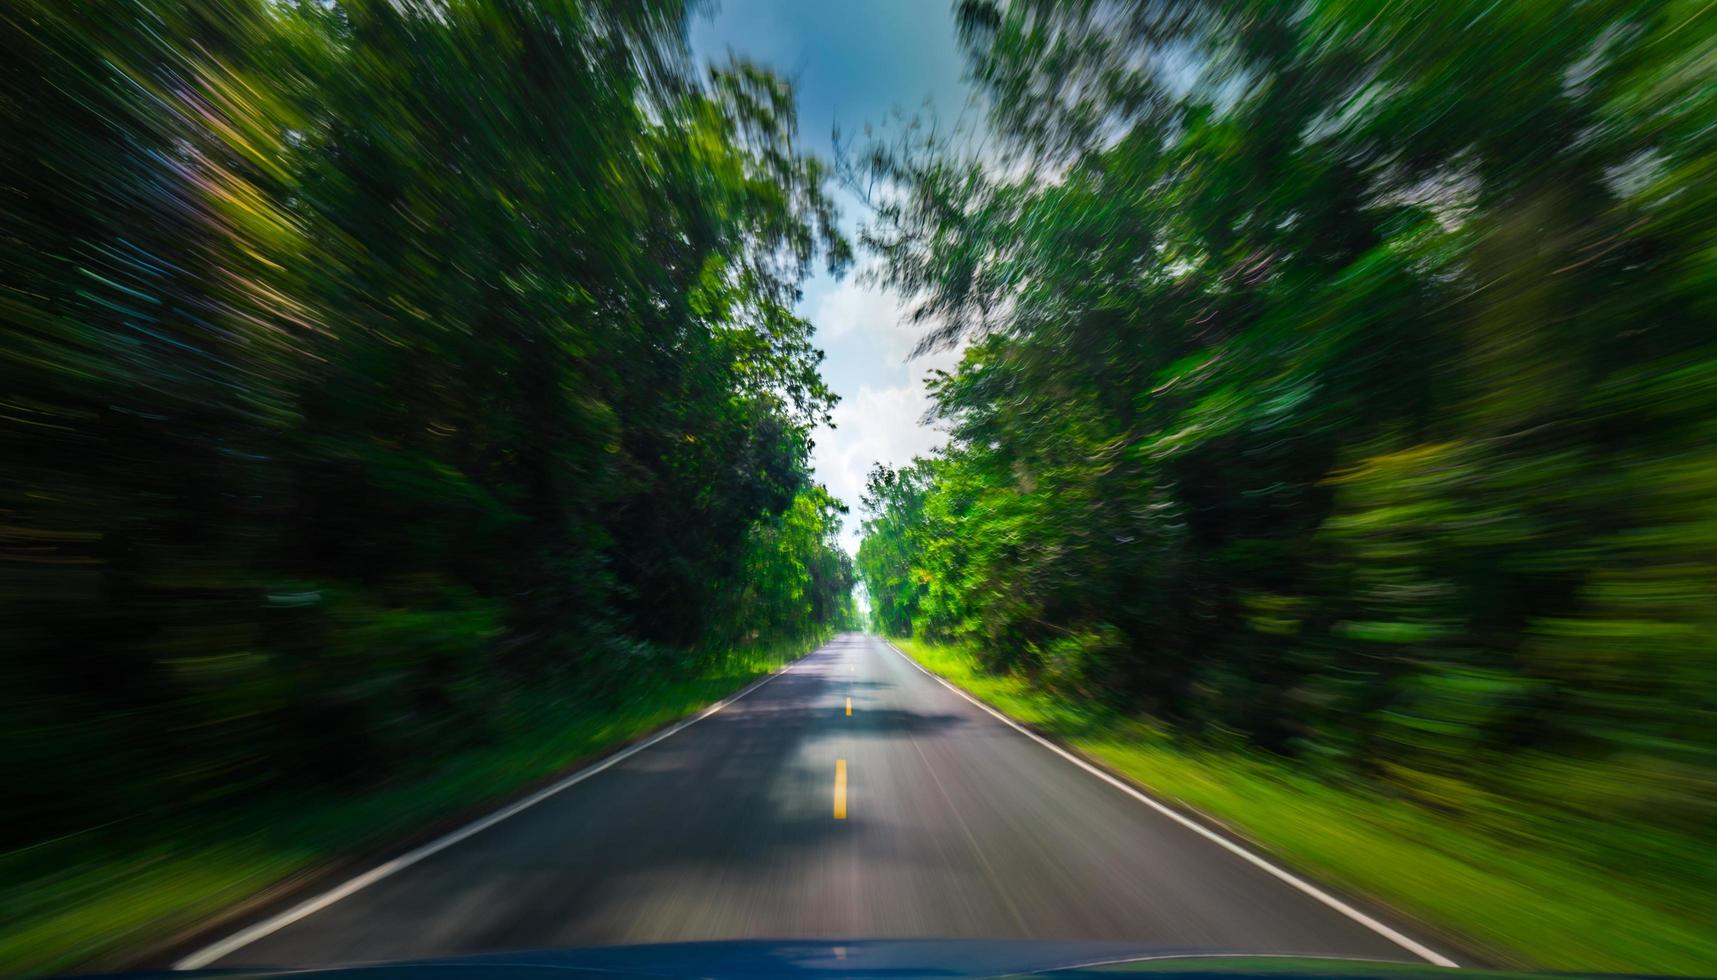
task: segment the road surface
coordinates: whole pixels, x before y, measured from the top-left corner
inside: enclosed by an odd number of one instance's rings
[[[301,966],[546,947],[735,938],[1014,938],[1127,940],[1164,948],[1424,960],[1386,935],[1177,822],[1007,725],[933,679],[877,637],[846,633],[718,712],[437,852],[225,952],[213,965]]]

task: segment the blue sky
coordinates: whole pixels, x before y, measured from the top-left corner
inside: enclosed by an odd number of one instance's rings
[[[927,98],[942,121],[951,122],[967,109],[968,98],[949,0],[726,0],[712,13],[694,21],[691,37],[694,51],[704,59],[724,60],[730,50],[768,66],[793,80],[798,97],[801,140],[808,150],[831,157],[831,131],[837,122],[848,137],[861,137],[864,122],[882,123],[896,107],[909,114],[921,110]],[[942,437],[917,422],[928,406],[922,377],[930,368],[950,366],[955,357],[949,353],[906,362],[920,331],[904,322],[896,298],[849,275],[842,282],[821,273],[807,284],[800,312],[817,326],[817,345],[827,352],[823,373],[842,400],[835,410],[835,430],[818,430],[814,460],[817,478],[854,509],[842,536],[849,550],[857,549],[858,503],[864,476],[875,460],[900,464],[940,443]],[[844,227],[851,234],[863,218],[858,202],[840,193]]]

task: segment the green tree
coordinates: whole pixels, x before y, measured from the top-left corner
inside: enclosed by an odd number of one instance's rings
[[[78,831],[125,811],[160,821],[287,787],[368,784],[398,765],[480,739],[502,722],[510,694],[534,686],[597,690],[608,673],[690,670],[723,645],[804,637],[849,618],[851,573],[833,543],[834,505],[808,477],[809,434],[833,405],[807,323],[792,313],[801,282],[820,256],[838,273],[851,251],[835,230],[824,164],[798,151],[791,87],[744,61],[700,72],[687,52],[685,3],[498,0],[68,4],[24,0],[0,12],[0,318],[0,432],[9,462],[0,478],[0,634],[6,690],[31,692],[3,723],[8,783],[20,790],[3,824],[15,846]]]
[[[1708,180],[1717,112],[1710,86],[1691,82],[1714,48],[1711,12],[1686,3],[1474,3],[1415,8],[1349,2],[971,3],[957,5],[974,77],[989,100],[993,140],[982,157],[919,127],[849,158],[847,175],[873,204],[863,241],[883,258],[882,281],[912,298],[928,347],[966,343],[960,367],[930,384],[951,441],[931,462],[873,474],[859,564],[881,630],[969,641],[994,668],[1161,717],[1189,735],[1235,737],[1478,821],[1488,806],[1580,807],[1647,831],[1688,833],[1708,820],[1717,753],[1713,620],[1702,583],[1714,578],[1713,439],[1712,252],[1690,231],[1714,220]],[[1644,844],[1591,850],[1585,859],[1707,888],[1712,869],[1675,866]]]

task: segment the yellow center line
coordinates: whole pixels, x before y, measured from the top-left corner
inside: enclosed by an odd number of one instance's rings
[[[846,698],[845,707],[845,713],[849,718],[852,714],[852,702],[850,696]]]
[[[841,820],[846,819],[847,811],[846,788],[847,777],[846,770],[846,760],[838,759],[836,763],[833,810],[834,819]]]

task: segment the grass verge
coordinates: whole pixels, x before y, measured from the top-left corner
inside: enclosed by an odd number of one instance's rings
[[[490,745],[453,754],[431,770],[393,780],[361,794],[261,799],[244,808],[113,834],[79,835],[0,855],[0,975],[35,975],[124,966],[258,894],[337,861],[389,846],[459,814],[490,809],[531,785],[697,711],[813,649],[821,639],[729,653],[686,675],[669,679],[638,677],[602,692],[600,697],[535,693],[507,707],[512,716],[505,736]]]
[[[1562,840],[1610,837],[1617,848],[1635,847],[1630,829],[1610,827],[1577,813],[1521,814],[1475,827],[1357,785],[1333,785],[1259,752],[1189,746],[1150,722],[1035,688],[1022,676],[988,672],[968,650],[907,639],[893,641],[919,663],[1007,715],[1061,742],[1166,799],[1211,816],[1288,864],[1328,883],[1367,895],[1499,964],[1531,969],[1717,976],[1717,903],[1712,896],[1679,894],[1648,877],[1619,876],[1564,849]],[[1710,844],[1689,838],[1678,843],[1689,861],[1710,862]],[[1547,832],[1554,827],[1566,828],[1566,837]]]

